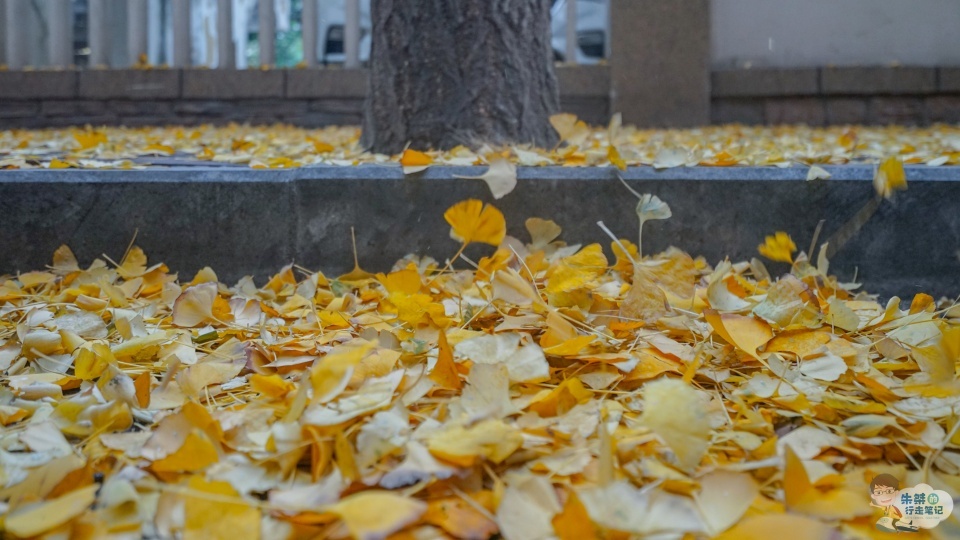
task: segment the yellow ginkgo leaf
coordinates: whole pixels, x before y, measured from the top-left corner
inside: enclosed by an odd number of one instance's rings
[[[421,521],[440,527],[457,538],[491,538],[498,530],[497,524],[487,516],[489,513],[477,499],[491,499],[491,491],[480,491],[467,497],[452,496],[429,500],[427,510]]]
[[[260,510],[252,504],[245,502],[228,482],[220,481],[208,481],[199,475],[191,477],[187,485],[188,491],[185,497],[184,540],[235,540],[241,538],[249,538],[255,540],[260,539]]]
[[[350,379],[354,369],[368,353],[376,346],[376,342],[357,340],[337,347],[321,358],[317,362],[311,369],[310,378],[314,393],[313,398],[313,403],[324,403],[333,399],[343,391]]]
[[[698,505],[711,534],[719,534],[738,522],[748,509],[759,492],[757,483],[750,474],[719,469],[709,473],[700,479],[701,489],[696,499]]]
[[[489,419],[468,427],[460,426],[451,426],[434,434],[428,441],[427,447],[433,455],[439,458],[464,467],[472,466],[478,458],[485,458],[495,463],[500,463],[518,449],[523,442],[523,436],[517,429],[498,420]]]
[[[592,522],[586,509],[574,491],[571,490],[562,511],[555,515],[552,520],[552,524],[557,537],[561,540],[594,540],[598,538],[596,527]]]
[[[764,514],[749,517],[731,529],[716,537],[719,540],[766,540],[773,538],[780,540],[828,540],[833,537],[834,530],[830,525],[814,519],[792,514]]]
[[[331,152],[335,150],[334,146],[326,142],[319,140],[308,138],[308,140],[312,143],[314,147],[314,151],[318,153],[326,153]]]
[[[627,166],[626,162],[624,161],[616,147],[611,144],[608,148],[607,156],[610,163],[620,170],[626,170]]]
[[[20,507],[7,515],[4,522],[4,527],[7,532],[18,537],[33,537],[68,522],[88,509],[93,504],[100,484],[91,484],[54,499],[47,501]]]
[[[905,190],[907,186],[906,176],[902,161],[896,157],[889,157],[880,164],[874,178],[874,186],[877,194],[885,198],[890,198],[894,191]]]
[[[182,446],[175,452],[163,458],[153,462],[152,469],[157,472],[193,472],[200,471],[220,460],[216,448],[207,435],[199,428],[195,428],[187,436]]]
[[[59,247],[54,253],[53,258],[53,264],[52,268],[54,272],[59,275],[63,275],[80,270],[76,257],[70,248],[64,244]]]
[[[454,390],[461,390],[462,384],[453,357],[453,350],[449,344],[444,330],[440,330],[438,340],[438,356],[437,361],[428,377],[440,387]]]
[[[561,113],[550,116],[549,120],[551,124],[560,136],[561,141],[566,142],[571,145],[580,145],[591,133],[589,126],[584,122],[578,119],[576,115],[569,113]]]
[[[765,344],[774,336],[769,324],[752,316],[747,316],[732,314],[721,314],[711,309],[704,309],[703,313],[707,321],[716,333],[729,343],[754,358],[759,359],[757,350],[760,346]]]
[[[400,164],[402,165],[404,174],[411,174],[423,171],[431,165],[434,161],[432,157],[422,152],[407,148],[400,157]]]
[[[325,509],[340,517],[350,534],[358,540],[377,540],[385,538],[409,525],[414,523],[427,511],[427,504],[415,499],[386,491],[370,490],[351,495]]]
[[[778,231],[772,236],[766,236],[763,244],[758,245],[758,252],[762,255],[772,260],[776,261],[792,263],[793,261],[792,254],[798,249],[792,239],[786,232]]]
[[[176,151],[174,147],[167,145],[157,143],[153,143],[148,145],[143,149],[145,154],[150,155],[163,155],[168,156],[173,155]]]
[[[529,409],[543,417],[557,416],[565,413],[578,404],[586,402],[593,396],[593,392],[585,387],[579,378],[573,377],[564,381],[554,389],[544,391],[534,397],[530,404]]]
[[[811,483],[802,461],[788,444],[785,448],[785,458],[783,484],[786,507],[791,511],[825,519],[850,519],[860,515],[865,515],[871,513],[871,509],[863,504],[863,494],[841,487],[835,487],[828,489],[820,489]]]
[[[552,346],[544,349],[544,353],[556,356],[573,356],[579,354],[597,338],[593,335],[583,335],[574,337]]]
[[[214,303],[217,298],[217,285],[213,283],[201,283],[201,284],[186,288],[176,300],[173,309],[173,324],[182,327],[193,327],[203,323],[216,320],[214,313]]]
[[[415,267],[410,266],[404,269],[393,272],[389,274],[377,273],[377,280],[381,282],[389,293],[402,293],[408,295],[416,294],[422,286],[420,274]]]
[[[64,169],[72,167],[71,163],[55,158],[50,161],[49,166],[50,169]]]
[[[673,451],[680,467],[690,470],[696,467],[710,446],[710,421],[708,413],[708,398],[706,394],[681,381],[674,379],[660,379],[644,385],[644,407],[640,422],[653,430]]]
[[[506,223],[503,214],[497,209],[491,205],[484,205],[480,200],[470,199],[458,203],[449,208],[444,214],[444,218],[451,227],[450,237],[466,244],[477,242],[498,246],[503,240],[506,234]]]
[[[549,294],[555,294],[569,292],[584,287],[606,271],[608,263],[600,244],[592,244],[583,248],[574,255],[564,258],[549,277],[546,289]]]
[[[543,249],[551,242],[561,235],[562,229],[558,224],[551,220],[534,217],[525,220],[525,227],[531,237],[531,244],[534,249]]]
[[[249,380],[251,388],[255,391],[267,397],[276,399],[282,397],[295,388],[294,384],[275,374],[270,375],[252,374]]]
[[[107,143],[108,139],[105,133],[96,131],[81,131],[74,133],[74,137],[79,145],[81,150],[86,150]]]

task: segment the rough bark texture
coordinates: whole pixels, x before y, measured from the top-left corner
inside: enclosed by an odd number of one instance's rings
[[[397,153],[409,142],[416,149],[448,149],[459,144],[474,146],[484,143],[532,143],[548,147],[556,144],[556,134],[549,122],[549,116],[559,111],[559,100],[550,42],[550,0],[372,0],[371,91],[364,124],[363,143],[375,152]]]

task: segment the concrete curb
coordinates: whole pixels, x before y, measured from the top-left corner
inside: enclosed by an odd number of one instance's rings
[[[492,202],[506,214],[509,234],[527,241],[523,220],[535,216],[553,219],[565,229],[562,238],[571,243],[602,242],[606,250],[610,242],[595,223],[600,220],[621,237],[636,237],[635,200],[616,178],[618,171],[608,168],[520,167],[516,191],[495,202],[483,182],[453,177],[482,174],[483,167],[432,167],[420,175],[404,176],[397,165],[352,167],[321,166],[287,170],[256,170],[232,167],[183,166],[132,171],[76,170],[21,170],[0,173],[0,274],[43,268],[60,243],[71,245],[83,265],[105,253],[117,259],[133,235],[153,261],[163,261],[187,279],[202,266],[210,265],[226,283],[252,273],[261,282],[288,261],[335,275],[352,267],[350,227],[355,226],[361,265],[370,271],[385,270],[410,251],[443,260],[457,250],[441,214],[456,201],[471,197]],[[828,238],[873,196],[871,165],[826,167],[833,179],[807,183],[805,167],[681,168],[656,171],[648,167],[631,168],[619,174],[637,191],[655,193],[670,204],[674,218],[645,226],[644,247],[659,251],[672,244],[715,263],[727,254],[736,261],[754,256],[764,236],[780,229],[789,232],[802,250],[807,248],[819,220],[825,220],[821,241]],[[920,291],[949,296],[960,293],[960,168],[908,167],[909,189],[887,202],[831,262],[832,271],[847,281],[858,275],[870,292],[907,298]],[[491,250],[478,245],[467,252],[474,260]],[[773,271],[786,270],[772,263]]]

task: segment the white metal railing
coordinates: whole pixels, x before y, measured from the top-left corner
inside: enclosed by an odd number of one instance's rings
[[[277,56],[276,43],[278,15],[275,0],[125,0],[86,0],[86,16],[88,63],[90,67],[124,67],[140,65],[144,61],[182,67],[197,65],[225,69],[245,66],[246,34],[238,31],[237,16],[256,18],[258,29],[259,65],[275,66]],[[74,64],[74,3],[70,0],[0,0],[4,22],[2,30],[4,45],[0,62],[10,69],[33,67],[67,68]],[[302,0],[301,28],[303,49],[302,64],[311,67],[327,61],[327,56],[318,53],[328,40],[323,29],[330,29],[326,14],[332,6],[342,4],[343,67],[354,68],[361,66],[361,18],[369,15],[361,12],[361,0]],[[567,63],[578,63],[578,1],[565,0],[565,5],[555,7],[554,16],[565,16],[562,32],[554,26],[555,44]],[[156,38],[159,31],[164,33],[162,54]],[[257,1],[256,15],[247,14]],[[610,43],[608,31],[604,41]]]

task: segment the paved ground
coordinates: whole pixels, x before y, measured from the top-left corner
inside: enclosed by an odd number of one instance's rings
[[[484,182],[454,177],[482,174],[484,167],[433,167],[418,175],[404,176],[398,166],[367,165],[356,167],[310,167],[287,170],[254,170],[234,167],[180,166],[133,171],[71,170],[13,170],[0,173],[0,274],[43,268],[58,245],[68,243],[84,264],[104,253],[119,258],[137,230],[137,242],[155,262],[163,261],[186,276],[209,264],[228,283],[250,273],[261,280],[289,261],[337,275],[353,266],[349,227],[356,228],[361,265],[370,270],[385,270],[408,252],[426,254],[442,260],[457,251],[441,215],[455,201],[471,197],[492,202],[506,214],[509,233],[527,242],[523,221],[534,216],[553,219],[562,226],[567,243],[610,242],[595,223],[602,219],[618,236],[636,238],[635,198],[617,181],[615,168],[520,167],[516,191],[494,202]],[[764,236],[780,229],[789,232],[802,250],[807,248],[819,220],[825,220],[820,240],[828,239],[873,197],[872,166],[825,167],[833,176],[831,180],[806,182],[806,167],[673,168],[661,171],[637,166],[620,173],[636,191],[655,193],[673,208],[673,218],[645,226],[644,249],[659,250],[673,244],[714,264],[725,255],[739,261],[753,256]],[[960,167],[907,167],[909,189],[886,202],[832,261],[831,270],[843,279],[860,278],[870,292],[908,297],[920,291],[949,296],[960,295]]]

